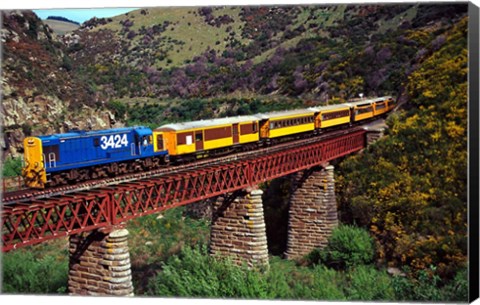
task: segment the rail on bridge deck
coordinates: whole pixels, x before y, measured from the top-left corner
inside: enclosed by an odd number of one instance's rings
[[[2,248],[4,252],[23,246],[35,244],[48,240],[121,224],[131,219],[235,191],[244,189],[266,181],[319,165],[360,150],[366,146],[365,130],[360,130],[329,139],[286,150],[219,165],[210,166],[147,179],[63,195],[3,207],[1,215],[2,229]]]

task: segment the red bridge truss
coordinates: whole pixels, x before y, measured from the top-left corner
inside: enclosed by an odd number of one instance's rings
[[[2,248],[4,252],[20,247],[39,243],[48,240],[95,229],[118,225],[131,219],[209,198],[250,187],[272,179],[325,163],[359,150],[366,146],[365,131],[361,130],[334,138],[287,150],[236,161],[220,165],[206,166],[199,169],[187,170],[163,176],[151,178],[59,196],[34,200],[27,202],[4,206],[1,213],[2,233]]]

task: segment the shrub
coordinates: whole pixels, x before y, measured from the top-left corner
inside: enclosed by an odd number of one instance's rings
[[[324,250],[320,252],[320,260],[328,266],[343,269],[356,265],[372,263],[374,255],[374,249],[373,240],[365,230],[352,226],[342,225],[332,231],[332,235],[329,239],[327,247]]]
[[[312,274],[312,278],[303,283],[296,281],[296,284],[294,288],[294,297],[298,299],[334,300],[346,300],[346,298],[342,288],[345,280],[342,274],[326,267],[321,265],[313,267]]]
[[[135,31],[131,30],[130,30],[127,35],[127,39],[131,39],[130,40],[132,39],[137,35]]]
[[[468,302],[469,285],[468,278],[468,272],[467,268],[463,268],[458,271],[454,279],[445,286],[443,290],[445,293],[445,297],[443,301]]]
[[[377,300],[392,301],[395,297],[395,292],[393,288],[391,279],[385,271],[376,270],[373,266],[360,265],[349,270],[347,277],[349,283],[346,287],[346,294],[350,300]]]
[[[240,267],[227,260],[219,260],[209,255],[206,246],[201,247],[193,248],[185,247],[179,256],[172,256],[163,264],[161,272],[154,279],[150,281],[147,294],[159,296],[200,297],[204,297],[217,298],[221,297],[232,298],[268,298],[267,291],[267,281],[262,277],[260,272],[249,270],[244,267]]]
[[[283,299],[343,300],[347,299],[343,293],[344,279],[341,273],[323,266],[317,266],[313,268],[297,267],[294,262],[272,258],[270,270],[266,271],[248,269],[246,266],[237,266],[228,260],[215,258],[208,255],[206,247],[192,248],[186,247],[180,255],[170,257],[167,262],[163,264],[162,269],[149,283],[147,294],[158,296],[199,297],[220,298]]]
[[[436,268],[432,266],[428,269],[420,270],[415,277],[410,278],[404,277],[394,277],[392,283],[397,300],[412,301],[427,301],[429,302],[436,301],[447,302],[445,301],[468,302],[468,280],[467,269],[465,268],[459,270],[453,280],[450,280],[447,284],[438,276]]]
[[[127,110],[127,105],[119,101],[111,100],[107,105],[108,108],[112,110],[117,118],[122,119],[124,118]]]
[[[62,62],[61,67],[62,67],[67,71],[71,71],[73,66],[72,67],[72,62],[71,58],[67,55],[64,55],[62,58]]]
[[[3,256],[3,274],[2,292],[7,293],[21,293],[38,294],[65,293],[67,288],[68,276],[68,260],[58,260],[53,256],[45,256],[42,258],[35,258],[31,252],[17,250]],[[68,257],[66,254],[64,257]]]
[[[22,167],[22,162],[20,157],[16,158],[7,157],[4,162],[2,172],[3,177],[11,177],[20,176]]]

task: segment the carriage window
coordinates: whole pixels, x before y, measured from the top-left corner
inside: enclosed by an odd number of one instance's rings
[[[195,135],[195,139],[197,142],[202,141],[203,141],[203,134],[201,133],[199,133]]]
[[[254,121],[252,124],[252,128],[253,132],[257,132],[257,125]]]
[[[157,150],[163,150],[163,139],[162,135],[157,135]]]

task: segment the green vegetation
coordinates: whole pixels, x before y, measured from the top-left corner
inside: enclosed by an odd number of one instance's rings
[[[389,135],[369,148],[365,153],[349,158],[340,165],[340,176],[337,180],[340,195],[343,222],[353,223],[369,229],[376,241],[378,259],[396,264],[411,266],[413,274],[426,269],[431,265],[437,266],[435,273],[443,278],[452,278],[459,268],[464,267],[467,256],[467,79],[466,18],[449,33],[446,44],[436,52],[426,57],[418,69],[409,76],[407,87],[409,98],[409,109],[391,116],[388,121]]]
[[[202,219],[195,219],[185,216],[185,207],[179,207],[174,209],[168,210],[159,215],[151,215],[129,221],[127,228],[131,237],[129,241],[133,279],[133,283],[136,290],[135,294],[143,293],[150,277],[154,275],[156,270],[161,263],[173,255],[178,254],[182,248],[194,246],[207,243],[209,238],[209,223]]]
[[[465,302],[468,300],[468,275],[467,268],[462,268],[458,270],[453,280],[446,283],[436,274],[436,268],[432,267],[420,271],[417,278],[411,279],[404,277],[394,277],[392,283],[399,301],[406,301],[411,300],[431,302],[444,302],[448,301]]]
[[[4,160],[4,161],[2,165],[2,176],[5,177],[11,177],[20,176],[22,168],[22,161],[21,157],[14,158],[8,157]]]
[[[310,255],[310,259],[314,261],[319,261],[328,266],[333,267],[336,269],[345,269],[360,265],[368,264],[373,262],[374,252],[373,240],[365,230],[356,227],[345,225],[341,225],[333,231],[326,248],[320,251],[313,251]]]
[[[391,277],[383,270],[378,270],[374,267],[360,264],[349,270],[346,276],[349,284],[345,289],[350,300],[360,300],[364,301],[371,300],[384,300],[382,301],[396,300],[396,296],[394,292],[394,288]]]
[[[421,272],[418,278],[412,278],[401,276],[390,276],[383,270],[379,270],[374,266],[360,263],[346,270],[338,270],[332,269],[322,264],[314,264],[310,263],[306,266],[298,266],[295,262],[283,260],[277,257],[270,258],[270,269],[257,268],[251,269],[233,264],[228,258],[218,258],[209,256],[207,247],[203,246],[193,247],[184,247],[180,254],[172,256],[162,263],[156,275],[149,281],[146,295],[151,296],[216,298],[279,299],[373,301],[409,301],[416,300],[457,301],[466,300],[468,289],[465,270],[461,270],[453,281],[444,281],[438,277],[432,277],[430,271]],[[357,228],[354,234],[357,238],[368,233]],[[342,249],[339,256],[348,257],[348,249]],[[336,230],[337,234],[353,229],[344,227]],[[333,248],[332,239],[329,239],[329,247]]]
[[[209,256],[206,246],[192,249],[185,248],[180,255],[171,257],[162,266],[162,270],[149,284],[148,295],[195,297],[225,298],[270,299],[308,299],[341,300],[346,298],[341,289],[340,279],[335,271],[319,266],[310,270],[302,266],[298,271],[293,262],[283,261],[279,259],[271,259],[272,265],[269,270],[249,269],[245,266],[238,266],[226,259],[222,259]],[[307,283],[304,287],[301,283]]]
[[[468,293],[468,283],[465,269],[461,269],[452,281],[444,280],[434,274],[432,269],[421,272],[418,277],[390,276],[384,270],[365,264],[363,259],[357,260],[359,263],[344,270],[337,270],[329,267],[318,260],[304,260],[303,265],[274,256],[270,258],[270,267],[266,269],[259,267],[252,269],[234,264],[227,258],[213,257],[208,254],[207,244],[209,233],[208,223],[201,219],[193,219],[185,215],[185,208],[176,208],[165,212],[162,218],[152,215],[128,222],[130,255],[132,264],[133,282],[136,296],[222,298],[313,300],[412,301],[412,300],[465,301]],[[68,268],[68,252],[65,247],[67,241],[63,239],[4,254],[3,262],[3,292],[12,293],[66,293]],[[368,243],[368,233],[363,230],[346,226],[341,226],[335,230],[326,249],[316,250],[308,256],[309,258],[321,256],[336,248],[339,237],[343,238],[348,235]],[[337,249],[338,257],[348,257],[353,246]],[[367,248],[360,257],[367,257],[371,251]]]
[[[115,113],[116,117],[121,118],[126,117],[127,124],[131,126],[136,125],[144,125],[155,128],[164,124],[222,117],[253,114],[265,112],[292,109],[311,106],[308,101],[303,101],[299,99],[280,97],[269,97],[257,96],[256,98],[248,97],[243,98],[231,97],[204,99],[171,99],[159,101],[143,101],[142,99],[125,101],[123,100],[116,100],[109,103],[108,107]]]
[[[3,280],[1,287],[3,293],[45,294],[62,293],[67,293],[68,269],[68,251],[62,248],[62,242],[66,240],[57,240],[53,242],[33,247],[34,251],[30,248],[21,249],[4,254],[2,258],[2,276]]]

